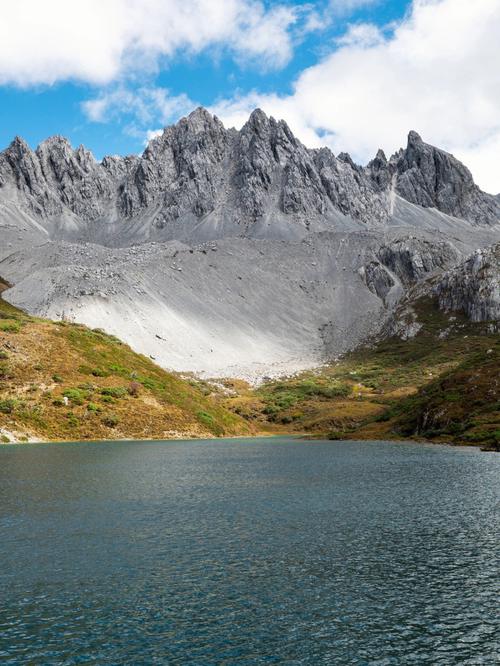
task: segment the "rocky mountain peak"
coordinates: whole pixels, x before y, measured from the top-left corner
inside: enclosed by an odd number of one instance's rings
[[[4,153],[8,153],[12,154],[15,153],[19,154],[32,152],[30,147],[24,139],[18,135],[16,135]]]
[[[73,150],[71,145],[68,139],[61,135],[54,135],[49,137],[41,142],[36,150],[55,149],[63,149],[69,151]]]
[[[407,143],[407,147],[418,146],[422,145],[424,143],[419,133],[418,133],[414,130],[410,130],[408,134]]]
[[[203,107],[198,107],[185,118],[181,119],[179,122],[179,126],[188,131],[195,133],[205,132],[213,130],[217,131],[224,130],[223,124],[216,116],[211,114],[208,110]]]
[[[255,108],[251,113],[247,121],[243,127],[243,132],[247,129],[258,132],[260,130],[267,130],[270,124],[270,120],[263,110],[259,108]]]
[[[47,138],[39,144],[35,152],[40,162],[42,168],[49,166],[49,168],[57,172],[63,177],[65,172],[68,167],[74,169],[77,161],[72,146],[66,138],[58,135]]]
[[[231,376],[243,355],[245,368],[278,362],[295,371],[302,364],[345,352],[378,329],[404,295],[447,273],[434,292],[444,309],[463,308],[475,319],[498,317],[498,256],[477,253],[455,272],[454,267],[473,251],[498,241],[500,225],[487,226],[499,219],[500,199],[481,193],[468,171],[453,156],[425,143],[416,133],[410,133],[407,146],[389,159],[380,150],[367,167],[358,166],[346,152],[336,157],[329,148],[309,150],[292,133],[286,123],[255,110],[242,130],[226,129],[216,117],[201,107],[151,141],[142,155],[104,158],[99,164],[83,146],[73,149],[64,137],[51,137],[34,151],[18,137],[0,156],[0,273],[14,285],[9,295],[33,313],[73,318],[112,331],[166,366]],[[455,221],[446,211],[463,218]]]
[[[16,136],[7,149],[0,154],[0,182],[3,186],[8,181],[14,182],[18,189],[26,195],[37,195],[41,197],[45,197],[43,178],[39,162],[36,155],[22,137]]]
[[[354,162],[349,153],[345,152],[342,152],[338,154],[337,159],[345,163],[350,165],[353,169],[357,170],[361,167]]]
[[[424,142],[417,132],[411,131],[408,136],[407,148],[391,157],[391,168],[397,173],[397,193],[406,200],[426,208],[433,207],[449,215],[465,219],[473,223],[481,224],[497,222],[500,218],[500,207],[494,197],[483,192],[477,187],[469,170],[457,159],[449,153]]]
[[[259,141],[269,145],[273,151],[279,146],[283,147],[286,145],[297,146],[299,143],[284,120],[277,120],[271,116],[269,117],[260,109],[256,108],[251,114],[248,120],[241,129],[240,135],[248,141]]]
[[[470,171],[451,155],[428,144],[414,131],[409,133],[407,147],[388,159],[381,149],[366,168],[357,165],[346,152],[335,157],[329,149],[309,150],[292,133],[286,122],[269,117],[260,109],[255,109],[241,130],[226,129],[220,120],[202,106],[150,141],[142,156],[105,157],[100,165],[82,145],[75,150],[63,136],[54,136],[42,142],[34,152],[18,136],[0,156],[0,185],[10,182],[24,194],[20,204],[44,218],[75,213],[81,221],[84,235],[86,221],[102,220],[103,230],[110,227],[104,223],[108,217],[123,225],[133,220],[143,237],[157,236],[181,239],[206,222],[205,234],[251,234],[265,222],[269,234],[283,236],[307,233],[310,229],[331,230],[338,224],[362,223],[370,227],[385,224],[394,210],[395,194],[420,207],[433,208],[476,224],[491,224],[500,220],[500,198],[485,194],[474,184]]]
[[[377,189],[377,191],[385,191],[390,186],[392,175],[387,158],[383,150],[379,149],[374,159],[369,162],[366,168],[366,171]]]

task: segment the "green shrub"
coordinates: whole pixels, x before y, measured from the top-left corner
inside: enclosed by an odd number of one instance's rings
[[[72,412],[68,412],[66,415],[68,422],[71,427],[78,427],[80,424],[80,422],[76,415]]]
[[[209,427],[213,427],[215,423],[212,415],[204,411],[200,411],[198,412],[197,413],[197,417],[201,423]]]
[[[82,405],[86,396],[84,392],[79,389],[73,388],[69,388],[64,391],[63,394],[64,397],[68,398],[72,404],[77,405]]]
[[[10,440],[8,436],[4,434],[2,434],[0,438],[0,441],[3,443],[10,443]]]
[[[109,376],[109,373],[108,373],[104,370],[100,368],[94,368],[91,370],[91,374],[96,377],[105,377]]]
[[[121,375],[129,376],[131,371],[127,368],[118,364],[114,364],[109,366],[109,370],[114,373]]]
[[[346,383],[340,382],[334,382],[327,386],[320,394],[327,398],[340,397],[347,397],[351,394],[352,390],[351,385]]]
[[[375,390],[379,389],[381,383],[373,379],[371,379],[363,382],[365,387]]]
[[[447,428],[447,432],[451,434],[458,435],[462,433],[470,427],[470,423],[464,422],[451,422]]]
[[[52,401],[52,405],[57,407],[64,406],[64,400],[61,398],[56,398]]]
[[[152,379],[145,377],[147,378],[140,378],[139,380],[142,385],[147,388],[153,391],[156,387],[156,383]]]
[[[0,400],[0,412],[4,414],[11,414],[15,409],[18,403],[18,401],[14,399],[3,399],[5,400]]]
[[[0,331],[7,333],[19,333],[21,328],[21,323],[13,320],[9,320],[5,321],[0,321]]]
[[[113,428],[117,426],[119,422],[119,418],[115,415],[110,415],[112,414],[105,416],[102,420],[103,424],[107,426],[108,427]]]
[[[270,416],[274,416],[280,412],[280,408],[275,404],[268,404],[263,410],[263,414]]]
[[[376,422],[386,422],[390,420],[396,415],[395,410],[391,409],[389,409],[374,417],[373,421]]]
[[[98,405],[92,402],[87,405],[87,410],[90,412],[94,413],[98,413],[102,411],[102,408]]]
[[[8,355],[6,351],[2,350],[0,350],[0,360],[4,360],[8,358]]]
[[[124,397],[127,393],[127,389],[123,387],[108,387],[101,389],[101,396],[110,396],[118,399]]]
[[[52,380],[56,383],[61,383],[63,382],[63,378],[59,374],[56,374],[52,375]]]

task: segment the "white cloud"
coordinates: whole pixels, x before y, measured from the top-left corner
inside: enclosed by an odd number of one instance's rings
[[[190,53],[198,53],[209,47],[227,48],[239,58],[256,61],[265,68],[281,67],[291,58],[294,25],[304,13],[304,7],[278,4],[267,9],[262,0],[17,0],[2,3],[0,26],[0,84],[12,83],[17,85],[50,84],[63,80],[74,79],[101,85],[108,84],[132,70],[155,70],[161,57],[171,57],[179,50]]]
[[[157,129],[155,130],[147,130],[146,135],[145,144],[149,143],[152,140],[162,135],[164,130],[162,129]]]
[[[353,13],[357,10],[367,6],[378,4],[379,0],[330,0],[330,8],[333,13],[339,15],[348,15]]]
[[[382,32],[379,27],[369,23],[358,23],[349,26],[345,34],[340,37],[337,41],[339,46],[347,47],[351,46],[354,47],[363,48],[374,47],[383,43],[384,37]]]
[[[454,151],[457,158],[467,165],[472,172],[477,182],[485,191],[497,194],[500,193],[500,129],[479,143],[468,147],[459,147]]]
[[[119,119],[124,124],[123,131],[128,135],[140,140],[146,146],[149,141],[162,133],[163,129],[151,129],[151,125],[161,124],[163,127],[176,121],[182,116],[188,115],[193,109],[199,105],[184,94],[175,95],[165,88],[150,86],[144,86],[137,89],[132,89],[122,86],[118,86],[101,92],[96,98],[82,102],[82,110],[89,120],[93,122],[106,123]]]
[[[82,107],[86,116],[93,122],[108,122],[118,117],[132,117],[133,121],[143,125],[147,125],[156,122],[166,123],[176,119],[180,116],[190,112],[197,105],[186,94],[172,95],[168,89],[156,87],[142,87],[136,90],[128,89],[122,86],[117,87],[100,93],[96,98],[83,102]]]
[[[359,161],[369,160],[380,146],[390,153],[405,143],[407,131],[414,128],[429,142],[449,150],[468,163],[480,185],[489,191],[500,192],[500,1],[494,0],[414,0],[412,10],[405,19],[388,34],[383,34],[374,26],[361,25],[350,29],[336,51],[302,73],[295,83],[293,95],[282,97],[253,93],[243,98],[221,101],[212,107],[229,124],[240,125],[253,107],[259,106],[272,115],[285,118],[304,143],[311,145],[329,144],[335,152],[347,150]]]

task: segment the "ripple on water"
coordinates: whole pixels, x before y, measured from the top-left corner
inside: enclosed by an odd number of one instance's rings
[[[256,664],[260,663],[375,665],[426,664],[498,664],[497,614],[498,479],[500,457],[474,450],[409,444],[308,442],[282,438],[201,442],[127,443],[16,446],[0,448],[0,588],[0,662],[7,664]]]

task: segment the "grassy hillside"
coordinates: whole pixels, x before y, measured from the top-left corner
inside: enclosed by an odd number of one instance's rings
[[[350,354],[332,365],[283,380],[270,382],[253,391],[240,383],[228,383],[236,393],[229,401],[230,408],[261,428],[268,428],[276,432],[312,432],[335,438],[391,438],[418,437],[439,441],[473,444],[488,448],[498,448],[500,440],[499,382],[500,336],[492,333],[490,324],[473,324],[460,315],[445,316],[431,300],[421,300],[415,307],[423,328],[415,338],[405,341],[393,338]]]
[[[136,354],[125,344],[101,331],[63,322],[56,323],[27,316],[0,298],[0,438],[4,441],[18,439],[66,440],[136,438],[204,437],[252,433],[252,426],[238,415],[227,410],[221,403],[221,397],[214,395],[212,389],[205,384],[180,378],[159,368],[146,357]]]
[[[225,380],[225,391],[213,384],[182,378],[159,368],[147,358],[137,354],[113,336],[78,325],[31,318],[0,299],[0,439],[68,440],[132,438],[204,437],[262,432],[277,433],[312,433],[333,438],[419,438],[500,449],[500,410],[499,393],[500,335],[492,333],[489,324],[473,324],[460,315],[448,316],[439,311],[432,301],[422,300],[414,306],[423,329],[410,341],[393,338],[355,352],[328,366],[279,381],[272,381],[254,389],[239,380]]]
[[[425,438],[479,445],[484,448],[493,450],[500,449],[500,412],[499,377],[500,359],[498,340],[489,353],[480,352],[473,354],[455,369],[446,373],[419,390],[415,395],[399,402],[382,415],[382,419],[390,424],[391,430],[405,436],[421,436]]]

